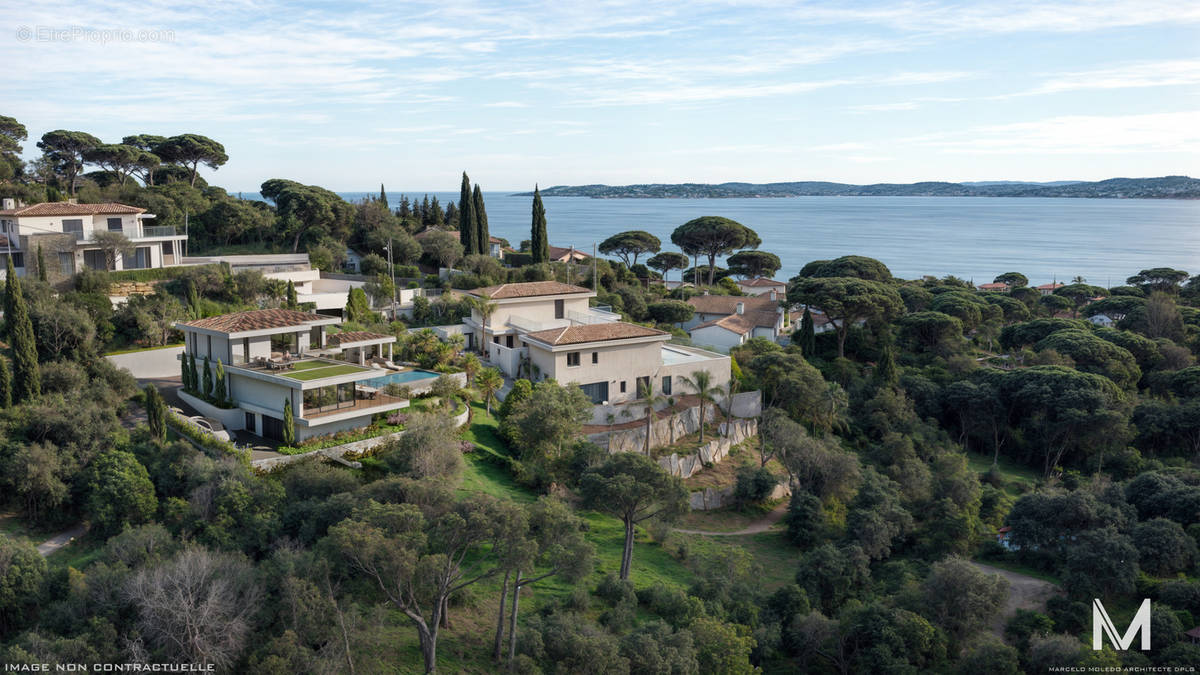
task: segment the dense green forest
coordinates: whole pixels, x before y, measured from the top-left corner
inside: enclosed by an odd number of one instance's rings
[[[706,484],[668,476],[651,456],[609,453],[582,436],[592,406],[578,387],[518,380],[498,405],[495,373],[455,342],[408,327],[453,322],[479,304],[451,297],[422,305],[410,322],[390,321],[349,297],[346,326],[397,334],[402,358],[443,372],[467,371],[469,386],[385,422],[406,431],[351,467],[312,459],[260,475],[243,452],[224,444],[197,441],[164,411],[161,394],[111,366],[101,355],[113,344],[159,345],[173,341],[172,321],[249,307],[292,306],[287,288],[217,266],[188,269],[114,313],[105,293],[110,275],[88,271],[61,290],[35,278],[7,277],[0,365],[0,661],[11,664],[161,662],[213,664],[218,672],[294,673],[471,672],[623,673],[1038,673],[1059,667],[1190,666],[1200,662],[1200,649],[1181,634],[1200,623],[1197,546],[1200,530],[1200,277],[1168,268],[1144,269],[1112,289],[1077,279],[1044,295],[1016,271],[997,278],[1008,290],[984,293],[956,278],[898,279],[878,260],[851,256],[810,262],[788,284],[786,301],[806,317],[786,346],[756,338],[732,351],[735,390],[762,392],[761,433],[698,478],[727,476],[738,505],[689,514],[686,494]],[[167,173],[115,182],[109,174],[68,178],[64,160],[40,180],[23,164],[0,187],[31,199],[65,195],[148,205],[168,225],[188,216],[202,245],[259,245],[332,256],[347,242],[413,241],[403,266],[441,250],[465,272],[445,282],[450,289],[546,278],[592,285],[593,269],[536,262],[537,244],[518,267],[466,250],[457,231],[432,248],[411,236],[438,212],[448,231],[463,218],[430,205],[391,207],[385,195],[353,206],[316,187],[281,180],[264,183],[275,205],[238,200],[186,173],[189,161],[164,150]],[[683,268],[710,293],[738,294],[731,278],[778,270],[778,259],[750,254],[759,237],[739,223],[713,217],[680,225],[671,252],[637,232],[614,234],[595,270],[597,299],[632,321],[662,327],[683,343],[693,287],[669,291],[652,279]],[[1152,651],[1091,650],[1091,599],[1100,597],[1122,627],[1144,597],[1153,600]],[[1043,606],[1004,616],[1010,585],[976,563],[1020,573],[1058,587]],[[77,524],[87,528],[74,544],[44,556],[35,545]],[[727,270],[696,264],[741,249]],[[779,479],[793,487],[785,504],[767,498]],[[545,235],[534,197],[530,242]],[[780,524],[738,535],[780,509]],[[703,433],[717,434],[725,412],[718,406]],[[811,308],[833,321],[832,330],[818,332]],[[460,405],[471,418],[461,430],[449,420]]]

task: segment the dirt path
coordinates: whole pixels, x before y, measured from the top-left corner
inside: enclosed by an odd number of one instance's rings
[[[76,526],[49,539],[37,545],[37,549],[40,554],[45,557],[69,545],[72,541],[86,532],[86,527],[83,525],[76,525]]]
[[[1055,584],[1038,578],[972,561],[972,564],[985,573],[1000,575],[1010,583],[1009,595],[1003,612],[991,625],[991,631],[1002,638],[1005,623],[1018,609],[1035,610],[1043,610],[1048,598],[1062,591]]]
[[[757,534],[767,531],[785,515],[787,510],[787,501],[785,500],[762,519],[741,530],[726,532],[715,532],[675,528],[675,531],[680,533],[713,536],[739,536]]]

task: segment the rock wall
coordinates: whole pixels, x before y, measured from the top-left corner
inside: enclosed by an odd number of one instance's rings
[[[654,448],[667,446],[673,444],[680,438],[689,434],[696,433],[699,429],[699,407],[690,408],[670,416],[655,420],[651,425],[650,448]],[[611,453],[624,452],[644,452],[646,433],[646,426],[639,425],[634,428],[609,432],[601,432],[589,435],[587,439],[603,447],[607,447]],[[706,421],[711,420],[713,411],[711,407],[706,414]]]
[[[757,420],[750,419],[746,420],[734,420],[728,427],[729,434],[726,434],[727,424],[720,424],[722,435],[710,440],[698,448],[695,454],[682,456],[678,454],[673,454],[659,458],[658,462],[669,474],[686,479],[702,470],[706,465],[718,463],[728,456],[731,449],[757,433]]]

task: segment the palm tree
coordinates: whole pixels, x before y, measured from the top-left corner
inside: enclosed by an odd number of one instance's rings
[[[690,377],[684,376],[679,377],[685,385],[694,390],[695,395],[700,399],[700,442],[703,443],[704,438],[705,410],[706,404],[715,403],[717,394],[721,393],[721,388],[712,384],[712,376],[708,371],[698,370],[692,373]]]
[[[504,381],[503,377],[499,370],[495,368],[484,368],[474,378],[475,384],[479,389],[484,398],[488,415],[490,416],[490,406],[496,392],[503,387]]]
[[[479,345],[478,347],[480,354],[486,354],[486,326],[488,325],[490,317],[494,314],[498,307],[497,303],[475,296],[466,296],[469,305],[471,309],[478,312],[481,316],[481,329]]]
[[[646,409],[646,430],[645,439],[644,452],[648,457],[650,454],[650,445],[651,429],[654,418],[654,407],[667,401],[664,396],[654,391],[652,378],[647,378],[639,384],[639,395]]]

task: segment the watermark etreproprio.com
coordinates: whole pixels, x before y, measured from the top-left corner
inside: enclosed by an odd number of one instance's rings
[[[100,44],[140,42],[175,42],[175,31],[168,29],[99,28],[81,26],[56,27],[38,25],[40,26],[19,26],[15,32],[17,40],[23,42],[84,42]]]

